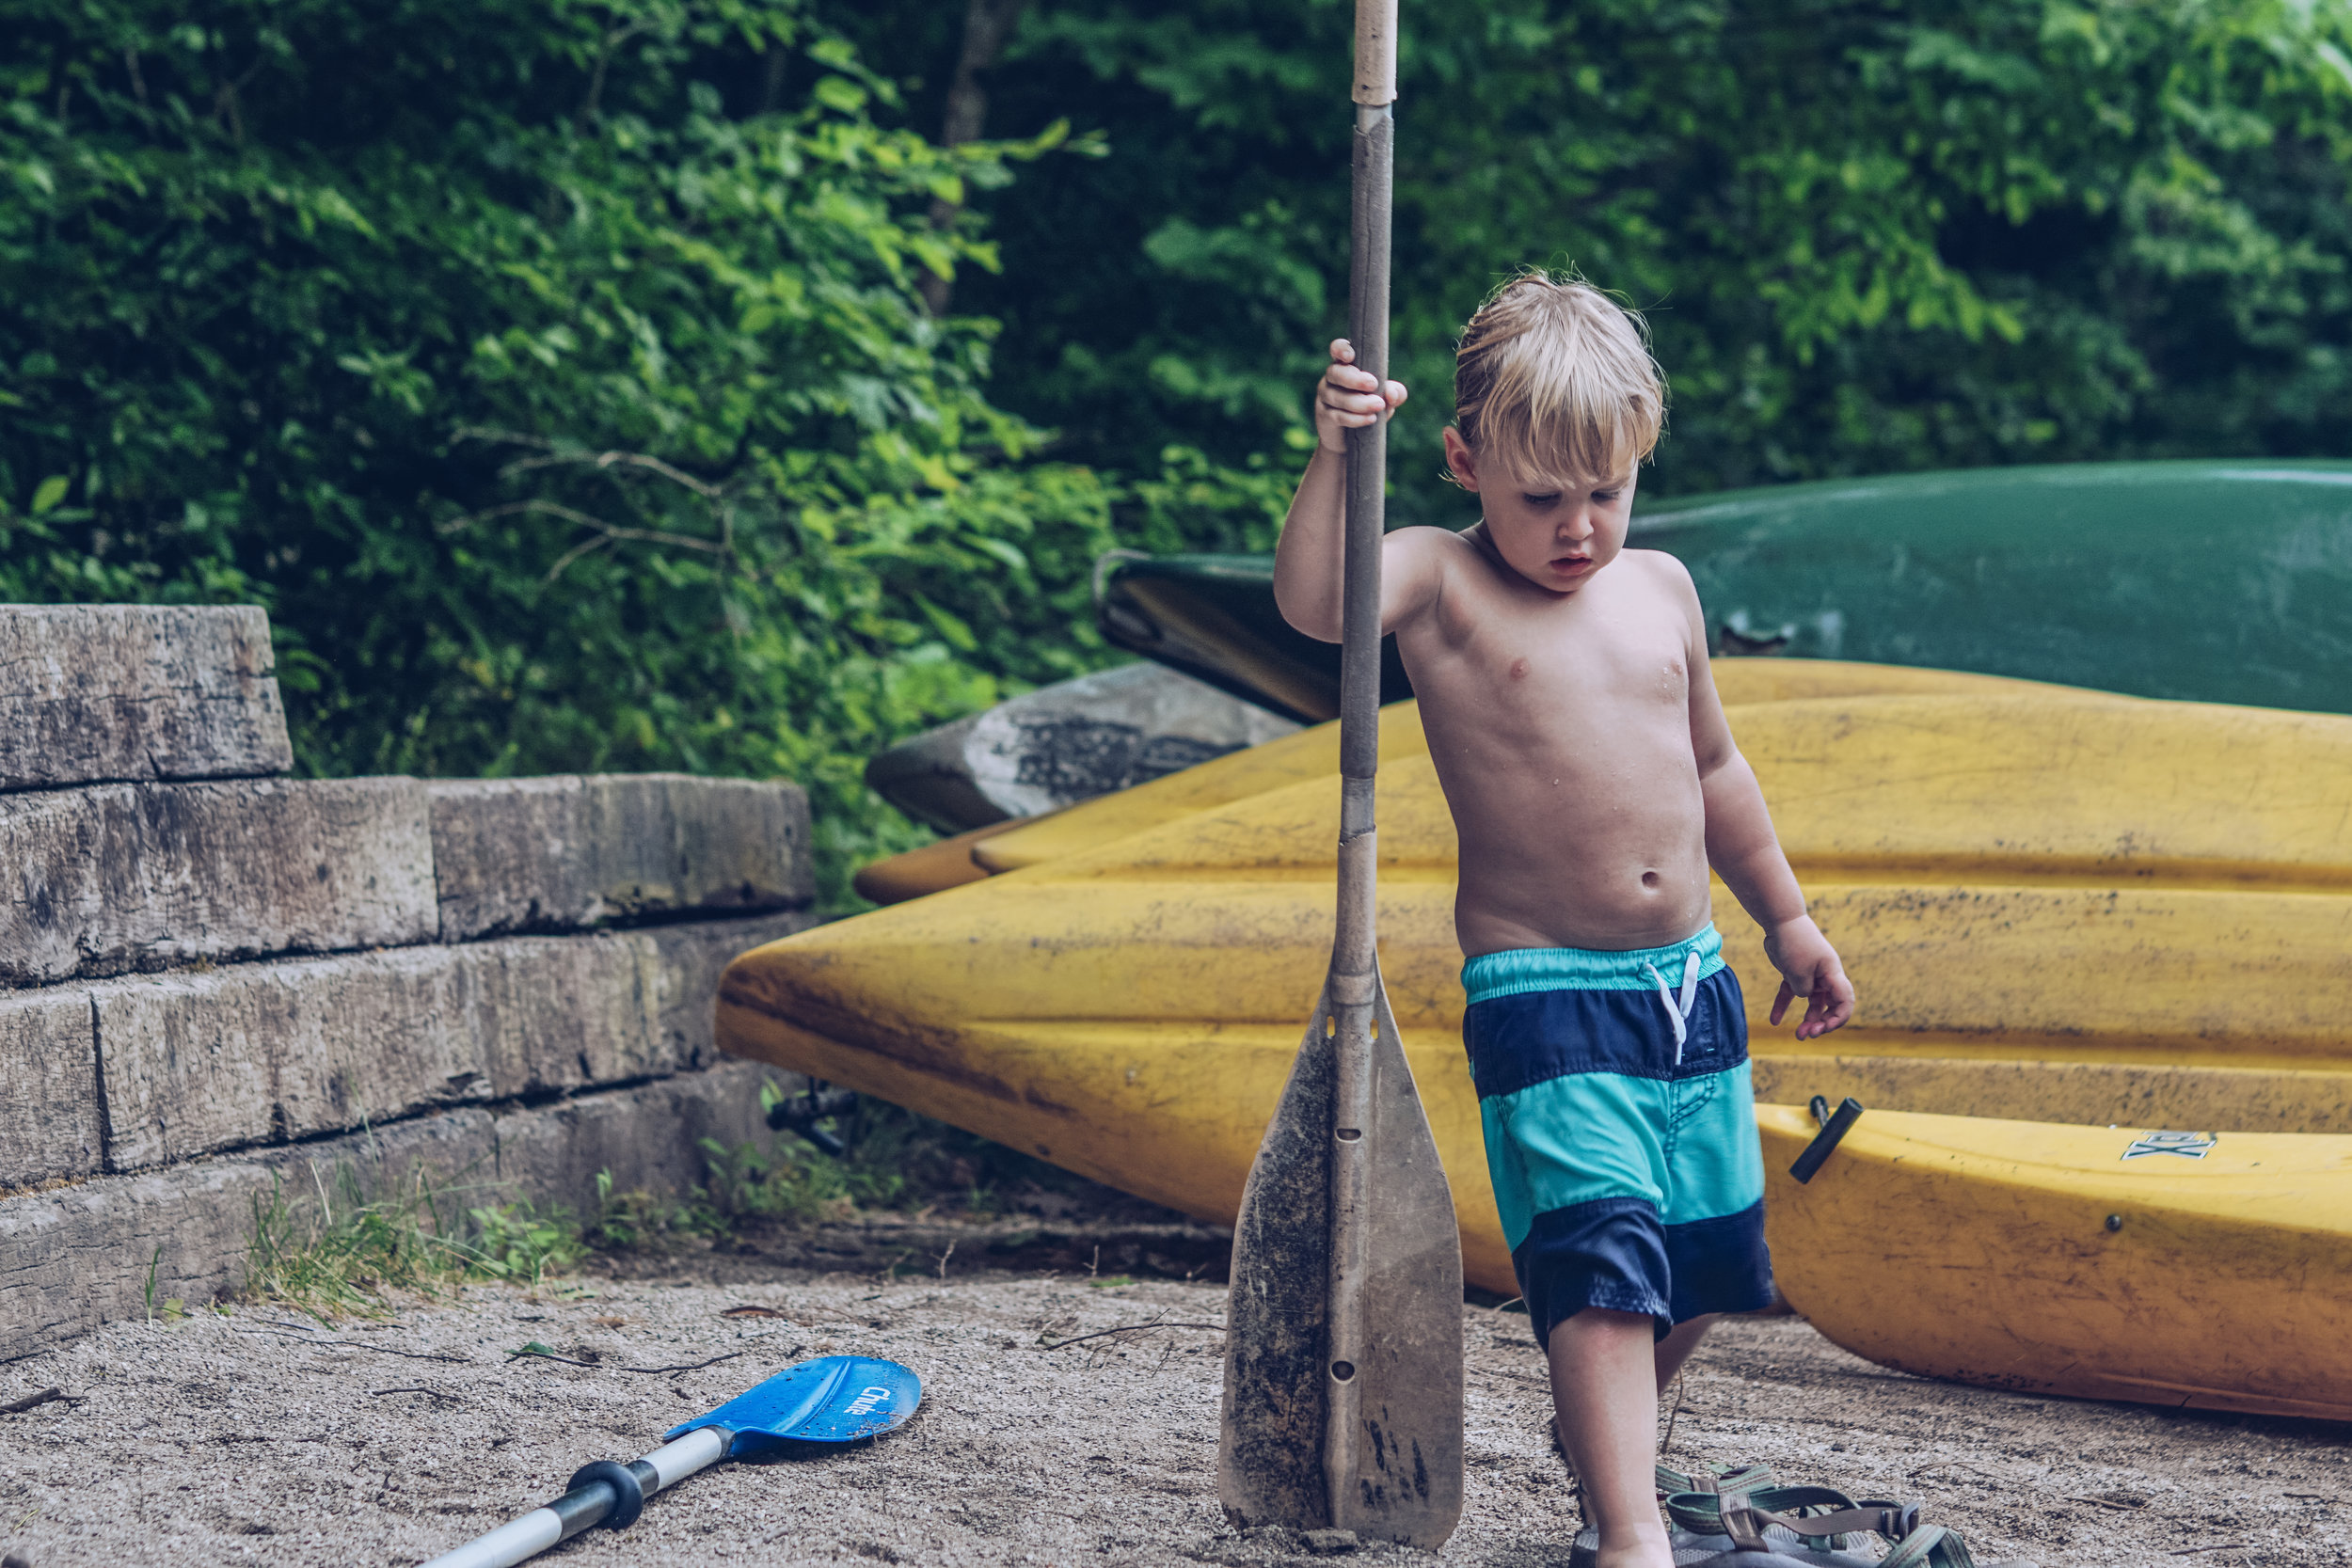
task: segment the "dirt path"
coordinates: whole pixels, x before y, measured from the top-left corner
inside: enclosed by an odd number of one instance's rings
[[[483,1288],[386,1323],[321,1330],[281,1310],[251,1306],[174,1325],[119,1324],[71,1348],[0,1367],[0,1404],[55,1384],[78,1399],[0,1418],[0,1556],[13,1565],[414,1563],[548,1497],[582,1462],[642,1453],[663,1431],[800,1355],[858,1350],[904,1361],[926,1380],[926,1405],[910,1428],[872,1448],[811,1461],[723,1466],[656,1500],[628,1533],[594,1532],[545,1560],[555,1563],[838,1562],[1267,1567],[1313,1561],[1283,1536],[1234,1537],[1219,1516],[1212,1481],[1221,1336],[1206,1329],[1155,1327],[1048,1350],[1041,1340],[1153,1322],[1219,1322],[1223,1289],[1169,1282],[1114,1284],[1068,1275],[882,1281],[839,1275],[730,1282],[591,1281],[561,1294]],[[1693,1363],[1674,1422],[1676,1454],[1772,1458],[1791,1473],[1928,1501],[1931,1516],[1965,1525],[1980,1558],[2030,1551],[2048,1568],[2160,1563],[2334,1564],[2352,1560],[2352,1432],[2295,1423],[2053,1402],[1940,1386],[1883,1371],[1833,1349],[1798,1320],[1732,1324]],[[1470,1373],[1469,1509],[1443,1561],[1484,1568],[1564,1568],[1574,1502],[1543,1431],[1548,1402],[1525,1318],[1466,1308]],[[583,1368],[503,1354],[532,1340],[598,1365]],[[736,1351],[742,1355],[698,1370],[646,1375],[620,1368],[678,1366]],[[723,1318],[747,1304],[783,1316]]]

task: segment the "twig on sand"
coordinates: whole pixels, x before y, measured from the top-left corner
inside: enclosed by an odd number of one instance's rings
[[[1185,1328],[1225,1332],[1225,1324],[1191,1322],[1156,1321],[1149,1323],[1121,1326],[1058,1340],[1044,1347],[1049,1352],[1078,1343],[1109,1336],[1162,1328]]]
[[[519,1359],[545,1359],[576,1366],[640,1374],[656,1375],[700,1370],[748,1354],[745,1350],[730,1352],[696,1363],[657,1367],[619,1367],[604,1368],[603,1362],[565,1356],[539,1345],[535,1342],[507,1353],[509,1364]]]
[[[350,1341],[302,1338],[297,1341],[316,1347],[350,1348],[409,1358],[455,1364],[469,1364],[467,1357],[406,1351],[390,1347]],[[295,1339],[295,1336],[264,1329],[249,1330],[233,1328],[230,1332],[242,1335],[261,1335]]]
[[[463,1403],[462,1398],[439,1389],[422,1386],[415,1386],[368,1390],[369,1397],[379,1397],[400,1394],[423,1394],[436,1399]]]
[[[2114,1510],[2124,1511],[2137,1511],[2146,1507],[2148,1500],[2144,1498],[2129,1501],[2083,1496],[2063,1495],[2060,1499],[2088,1503]],[[2197,1550],[2210,1550],[2222,1548],[2203,1547]]]
[[[695,1370],[731,1359],[749,1353],[743,1349],[715,1356],[697,1363],[660,1367],[624,1367],[617,1370],[627,1372],[645,1374],[661,1374]]]
[[[13,1415],[23,1413],[51,1402],[81,1402],[81,1397],[65,1395],[58,1387],[53,1386],[15,1400],[0,1404],[0,1414]]]
[[[2234,1543],[2171,1550],[2167,1555],[2172,1556],[2184,1556],[2236,1549],[2247,1549],[2252,1544],[2249,1543]]]
[[[1676,1425],[1682,1409],[1681,1400],[1685,1369],[1677,1369],[1671,1395],[1669,1418],[1664,1435],[1660,1444],[1658,1451],[1661,1458],[1671,1452]]]

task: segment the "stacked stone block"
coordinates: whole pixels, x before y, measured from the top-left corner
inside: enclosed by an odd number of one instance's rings
[[[378,1183],[423,1167],[440,1179],[500,1182],[538,1201],[586,1206],[600,1170],[621,1186],[676,1192],[701,1177],[701,1138],[738,1144],[758,1134],[757,1069],[718,1062],[710,1029],[719,972],[735,954],[805,927],[812,892],[807,801],[796,785],[648,775],[485,781],[294,780],[265,621],[258,610],[0,607],[0,858],[10,895],[0,906],[0,1360],[141,1307],[149,1293],[204,1300],[242,1281],[257,1196],[346,1166]]]

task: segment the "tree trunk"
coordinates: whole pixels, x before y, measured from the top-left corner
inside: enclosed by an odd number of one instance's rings
[[[1013,26],[1029,0],[969,0],[960,57],[946,97],[940,143],[949,149],[979,138],[984,129],[988,97],[978,78],[996,62]],[[932,275],[923,277],[919,290],[932,316],[945,316],[950,305],[953,278]],[[935,198],[929,216],[933,229],[945,230],[954,225],[961,204]]]

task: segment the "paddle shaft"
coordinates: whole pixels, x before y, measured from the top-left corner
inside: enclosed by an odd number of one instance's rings
[[[428,1561],[422,1568],[509,1568],[607,1520],[622,1504],[620,1488],[606,1479],[579,1483],[553,1501]],[[725,1458],[731,1435],[723,1428],[706,1427],[691,1432],[625,1467],[634,1476],[645,1498]]]
[[[1328,1371],[1324,1465],[1333,1520],[1346,1516],[1344,1498],[1360,1472],[1359,1369],[1365,1358],[1366,1206],[1373,1152],[1363,1132],[1373,1122],[1372,1041],[1377,990],[1375,777],[1378,763],[1382,558],[1385,502],[1385,420],[1346,433],[1341,715],[1342,808],[1335,941],[1327,991],[1335,1046],[1327,1357]],[[1384,381],[1388,358],[1397,0],[1358,0],[1351,217],[1350,338],[1358,367]]]

